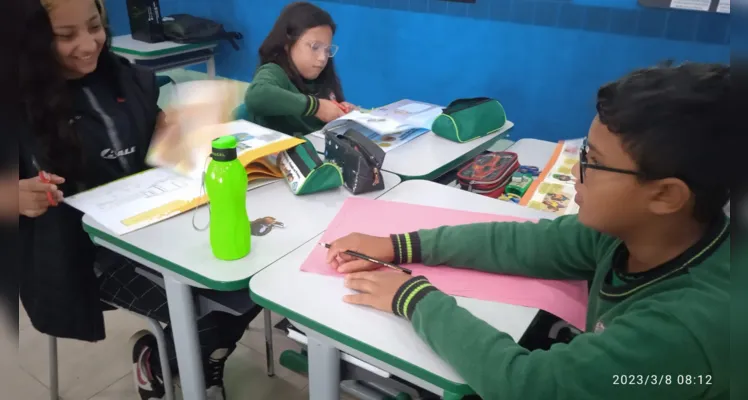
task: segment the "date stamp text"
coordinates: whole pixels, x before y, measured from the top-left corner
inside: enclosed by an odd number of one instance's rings
[[[658,374],[647,375],[637,374],[623,374],[621,375],[613,375],[612,385],[650,385],[654,386],[669,385],[712,385],[712,375],[680,375]]]

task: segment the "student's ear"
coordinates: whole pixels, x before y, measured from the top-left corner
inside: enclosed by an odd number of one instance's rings
[[[665,215],[678,212],[688,205],[691,201],[692,194],[690,188],[682,180],[675,178],[666,178],[651,183],[651,191],[649,207],[651,213],[658,215]]]

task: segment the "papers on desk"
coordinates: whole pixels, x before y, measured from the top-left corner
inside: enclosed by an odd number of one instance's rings
[[[415,276],[420,275],[426,276],[435,286],[447,294],[541,309],[551,313],[584,330],[588,298],[587,282],[583,281],[556,281],[486,273],[473,270],[444,267],[428,267],[421,265],[408,266]],[[350,233],[357,232],[384,237],[394,232],[411,232],[416,230],[473,223],[491,222],[522,221],[515,217],[475,213],[377,200],[349,198],[323,235],[322,242],[329,243]],[[326,264],[326,249],[319,247],[315,248],[301,267],[302,271],[334,276],[340,275]]]
[[[207,196],[201,196],[201,184],[199,180],[195,180],[166,169],[157,168],[145,171],[110,183],[65,199],[66,203],[90,216],[117,235],[128,233],[189,210],[207,201]]]
[[[699,11],[709,11],[711,4],[712,0],[672,0],[670,6],[671,8],[680,9],[694,10]]]
[[[155,168],[124,178],[65,199],[66,203],[90,216],[116,235],[123,235],[191,210],[200,205],[207,203],[208,199],[201,187],[201,181],[189,178],[167,169]],[[258,179],[249,184],[248,191],[274,182],[274,180]],[[184,229],[192,229],[188,225]]]
[[[169,128],[156,132],[150,145],[146,160],[151,166],[168,168],[197,180],[201,179],[207,160],[212,150],[211,141],[219,137],[232,135],[237,139],[237,148],[238,158],[250,173],[250,181],[256,176],[281,178],[282,174],[273,162],[263,161],[263,157],[280,152],[300,144],[302,140],[258,125],[244,120],[232,121],[233,106],[240,91],[239,82],[227,81],[204,80],[181,83],[175,86],[171,105],[167,113]],[[262,162],[255,163],[256,159]]]
[[[574,199],[576,195],[575,185],[576,180],[572,174],[572,167],[579,162],[579,153],[584,139],[575,139],[560,142],[550,160],[543,170],[542,174],[534,181],[521,200],[520,204],[537,210],[549,212],[559,215],[576,214],[580,210]]]
[[[322,130],[313,133],[313,135],[324,139],[326,130],[342,134],[348,129],[356,129],[379,146],[386,152],[390,151],[430,131],[432,123],[442,111],[440,106],[408,100],[402,100],[395,103],[366,112],[355,110],[334,121],[329,122]]]
[[[251,188],[269,183],[283,176],[276,165],[274,154],[299,144],[302,140],[264,128],[246,121],[234,121],[229,123],[207,127],[188,140],[189,144],[184,146],[186,158],[176,158],[177,163],[165,161],[173,149],[161,142],[158,147],[151,149],[150,161],[157,160],[170,167],[151,169],[66,198],[65,202],[90,216],[117,235],[125,234],[193,209],[208,202],[207,196],[201,188],[202,172],[211,149],[211,138],[227,135],[232,135],[238,138],[238,158],[246,168]],[[173,153],[182,156],[182,151]]]
[[[370,115],[374,117],[391,119],[400,123],[406,126],[421,128],[431,130],[434,121],[442,112],[443,108],[437,105],[409,100],[405,99],[382,107],[377,108],[371,111]]]
[[[730,12],[730,0],[720,0],[718,4],[717,11],[717,12],[721,13],[725,13],[729,14]]]

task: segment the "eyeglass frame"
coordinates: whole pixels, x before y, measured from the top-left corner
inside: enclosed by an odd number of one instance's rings
[[[335,44],[332,44],[328,45],[324,45],[325,46],[319,50],[325,50],[326,50],[327,56],[329,58],[334,58],[334,57],[337,53],[339,49],[339,46]],[[316,44],[321,44],[323,45],[323,43],[317,41],[313,41],[305,40],[304,42],[309,48],[311,51],[316,53],[318,50],[316,50],[312,47]]]
[[[587,154],[589,150],[588,140],[585,138],[581,147],[579,157],[580,173],[579,182],[583,184],[587,168],[592,169],[616,173],[631,175],[639,177],[644,177],[642,172],[632,170],[615,168],[589,162],[587,158]]]

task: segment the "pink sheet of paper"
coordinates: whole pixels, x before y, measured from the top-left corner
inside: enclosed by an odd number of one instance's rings
[[[579,329],[584,331],[588,297],[587,283],[583,281],[564,281],[539,279],[487,273],[473,270],[444,267],[429,267],[421,265],[408,265],[414,276],[425,275],[439,290],[452,295],[511,304],[542,309],[563,319]],[[382,236],[438,227],[487,222],[526,221],[515,217],[469,212],[378,200],[349,197],[322,237],[322,241],[328,243],[353,232]],[[326,264],[326,249],[316,246],[301,267],[302,271],[335,276],[343,276]]]

